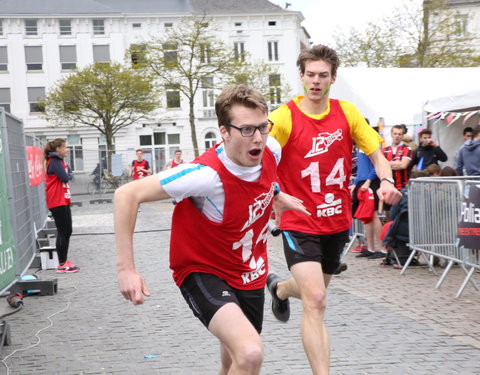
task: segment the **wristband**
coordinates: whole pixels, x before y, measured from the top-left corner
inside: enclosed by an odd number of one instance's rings
[[[281,191],[280,186],[277,181],[276,183],[275,181],[275,185],[274,196],[278,195]]]

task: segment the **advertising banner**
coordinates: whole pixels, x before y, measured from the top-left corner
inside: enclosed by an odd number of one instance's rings
[[[480,185],[468,184],[465,187],[458,230],[459,246],[471,249],[480,249]]]
[[[16,255],[12,240],[13,236],[12,235],[10,221],[9,204],[7,188],[7,184],[5,163],[3,149],[1,133],[3,129],[0,126],[0,290],[1,290],[8,286],[11,282],[15,280],[16,272]]]
[[[30,186],[36,186],[40,184],[45,180],[44,163],[43,156],[43,152],[41,148],[34,146],[26,146],[27,160],[28,164],[29,180]]]

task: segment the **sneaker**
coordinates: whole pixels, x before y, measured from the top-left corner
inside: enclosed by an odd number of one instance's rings
[[[279,321],[284,322],[288,322],[290,315],[290,309],[288,297],[286,300],[282,300],[277,296],[276,292],[277,288],[277,284],[281,281],[280,279],[276,274],[270,273],[267,278],[267,287],[271,295],[272,299],[272,311],[274,315]]]
[[[346,263],[340,263],[340,264],[336,270],[334,271],[334,275],[337,275],[343,272],[344,271],[346,271],[348,267]]]
[[[386,257],[387,253],[381,252],[382,251],[377,251],[375,252],[368,257],[368,259],[381,259]]]
[[[362,251],[357,255],[356,256],[357,258],[364,257],[369,257],[374,254],[374,251],[373,251],[366,249]]]
[[[80,269],[73,264],[68,260],[62,264],[57,267],[57,272],[60,273],[74,273],[79,271]]]
[[[350,251],[353,252],[358,253],[362,252],[362,251],[367,249],[368,248],[364,245],[361,245],[361,244],[357,246],[356,247],[351,249]]]

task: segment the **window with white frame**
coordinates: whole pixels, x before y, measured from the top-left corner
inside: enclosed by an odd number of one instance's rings
[[[100,134],[99,138],[98,139],[98,160],[102,162],[101,166],[104,170],[108,168],[108,158],[106,137],[105,134]],[[115,138],[113,138],[114,142]]]
[[[0,36],[4,35],[3,34],[3,21],[4,20],[0,19]]]
[[[67,163],[73,171],[84,171],[84,162],[83,151],[82,140],[79,135],[67,135],[67,143],[69,151],[67,157],[68,159]]]
[[[235,59],[238,61],[245,61],[245,43],[243,42],[234,42],[234,51]]]
[[[144,44],[132,44],[130,47],[130,54],[132,66],[136,66],[136,65],[141,63],[144,62],[145,58],[146,50],[146,45]]]
[[[10,88],[0,88],[0,107],[3,107],[6,112],[11,112],[10,104],[11,102],[10,92]]]
[[[77,58],[76,53],[76,46],[59,46],[60,54],[60,58],[61,66],[62,70],[68,70],[75,69],[76,67]]]
[[[7,47],[5,46],[0,46],[0,72],[3,71],[7,71],[8,69],[8,58]]]
[[[34,35],[38,35],[38,25],[37,27],[38,20],[34,19],[26,19],[25,22],[25,31],[26,35],[30,35],[30,36]]]
[[[28,87],[27,89],[30,112],[33,113],[40,112],[44,112],[44,108],[38,104],[45,99],[45,87]]]
[[[180,108],[181,106],[180,95],[180,91],[172,85],[166,85],[166,92],[167,108]]]
[[[173,27],[173,23],[169,22],[165,22],[167,23],[164,23],[164,28],[169,29]]]
[[[280,74],[271,74],[269,75],[270,97],[270,103],[273,104],[279,104],[282,102],[281,99],[281,81]]]
[[[93,19],[92,22],[93,30],[93,34],[96,35],[104,35],[105,33],[105,24],[104,19]]]
[[[211,47],[209,43],[201,43],[200,46],[200,62],[203,63],[210,63],[211,61]]]
[[[95,62],[110,62],[110,50],[109,45],[93,45],[93,57]]]
[[[206,133],[204,141],[205,146],[205,150],[207,150],[212,147],[216,144],[218,143],[217,137],[215,133],[213,132],[210,132]]]
[[[277,61],[279,60],[278,45],[278,41],[268,41],[268,60],[271,61]]]
[[[176,65],[178,61],[177,52],[177,44],[175,43],[163,43],[162,48],[163,46],[163,51],[165,64],[167,67],[171,65],[174,66]]]
[[[72,29],[71,20],[69,19],[60,19],[59,22],[59,29],[60,35],[71,35],[72,33]]]
[[[144,152],[147,153],[152,154],[152,165],[154,172],[157,172],[163,170],[167,160],[166,155],[168,150],[169,159],[173,158],[175,150],[180,149],[180,134],[172,133],[174,134],[168,134],[165,132],[154,132],[153,135],[139,135],[139,144]]]
[[[203,107],[208,108],[213,108],[215,104],[214,92],[213,87],[213,77],[205,77],[203,78],[202,79],[202,86],[203,92],[202,90],[203,102]]]
[[[457,14],[454,16],[456,31],[459,36],[466,36],[468,29],[467,30],[468,25],[469,15],[467,14]]]
[[[142,27],[142,23],[132,23],[132,29],[141,29]]]
[[[25,46],[25,56],[27,68],[27,71],[41,71],[43,67],[43,61],[42,46]]]

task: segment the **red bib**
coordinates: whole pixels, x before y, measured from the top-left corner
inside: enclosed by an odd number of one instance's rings
[[[276,161],[270,150],[266,148],[262,158],[262,171],[259,181],[249,182],[241,180],[228,171],[216,154],[217,148],[225,146],[220,144],[201,155],[193,162],[211,167],[219,174],[225,194],[225,201],[223,219],[222,223],[215,223],[207,219],[193,203],[190,199],[185,199],[176,204],[173,215],[170,248],[170,267],[173,271],[173,277],[178,287],[191,272],[200,272],[213,274],[221,278],[234,288],[246,290],[260,289],[265,286],[268,269],[266,246],[268,226],[276,179]]]
[[[295,211],[287,211],[282,215],[281,229],[321,235],[337,233],[348,229],[351,224],[351,197],[348,187],[352,166],[352,139],[350,131],[350,126],[342,110],[338,100],[330,99],[330,113],[325,117],[319,120],[313,119],[302,112],[292,100],[287,104],[291,111],[292,123],[292,131],[288,141],[282,150],[282,157],[278,170],[282,190],[303,200],[303,204],[312,215],[309,217]]]

